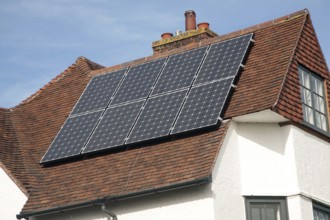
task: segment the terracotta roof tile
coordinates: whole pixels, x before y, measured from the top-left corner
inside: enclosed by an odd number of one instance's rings
[[[269,26],[254,31],[254,38],[255,42],[251,50],[245,65],[245,67],[238,82],[237,87],[229,104],[226,114],[226,118],[237,116],[272,108],[276,101],[282,85],[285,76],[299,36],[300,31],[304,23],[306,12],[302,10],[300,14],[296,14],[291,19],[287,19]]]
[[[214,161],[229,123],[224,123],[218,131],[210,132],[199,135],[148,146],[139,146],[119,151],[115,153],[111,153],[77,162],[63,164],[45,168],[40,168],[45,176],[43,183],[38,186],[36,192],[30,196],[29,201],[25,206],[23,211],[40,210],[65,205],[93,200],[109,196],[113,196],[162,187],[184,181],[189,181],[210,176]],[[42,207],[40,204],[40,199],[43,203]]]

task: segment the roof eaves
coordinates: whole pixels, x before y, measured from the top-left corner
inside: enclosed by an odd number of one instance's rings
[[[87,201],[79,203],[73,204],[52,208],[46,209],[30,212],[22,212],[16,215],[17,219],[26,218],[54,213],[75,209],[84,207],[89,206],[93,206],[103,204],[109,202],[115,202],[132,198],[134,198],[154,194],[156,194],[167,191],[171,191],[179,189],[193,186],[198,185],[209,184],[212,180],[212,176],[210,175],[202,178],[189,181],[177,183],[161,187],[148,189],[146,190],[133,192],[125,194],[118,195],[112,196],[107,196],[103,198],[94,200]]]

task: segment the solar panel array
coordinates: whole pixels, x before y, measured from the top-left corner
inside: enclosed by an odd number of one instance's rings
[[[219,124],[220,118],[236,77],[244,60],[252,38],[252,33],[225,41],[156,60],[105,74],[93,77],[66,121],[43,157],[40,163],[47,163],[79,155],[151,140],[203,128],[213,127]]]

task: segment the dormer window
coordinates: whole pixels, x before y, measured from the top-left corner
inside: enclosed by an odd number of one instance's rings
[[[307,69],[299,65],[299,73],[301,92],[302,101],[303,115],[304,121],[313,126],[317,128],[327,132],[328,130],[326,103],[323,79],[314,73]]]

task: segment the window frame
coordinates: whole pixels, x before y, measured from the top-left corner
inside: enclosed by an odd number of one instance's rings
[[[289,220],[288,215],[288,211],[286,197],[273,197],[255,196],[246,196],[245,199],[246,219],[248,220],[252,220],[251,206],[253,203],[268,204],[272,204],[276,203],[279,204],[280,210],[280,220]]]
[[[326,89],[326,88],[324,80],[322,77],[305,67],[299,64],[298,67],[299,82],[300,88],[300,92],[302,105],[303,117],[303,124],[304,124],[328,136],[329,130],[328,106],[327,104]],[[324,106],[323,107],[325,112],[323,113],[319,111],[316,107],[314,95],[315,95],[322,98]],[[317,126],[317,118],[316,114],[324,115],[325,119],[325,130]],[[312,82],[312,78],[320,81],[321,82],[322,90],[323,94],[321,95],[313,91],[317,90],[316,89],[315,86]],[[311,95],[311,101],[312,105],[311,106],[307,103],[304,102],[304,93],[303,91],[304,89],[309,91]],[[303,83],[303,79],[302,72],[309,75],[310,83],[310,88],[306,87]],[[312,123],[307,120],[308,116],[305,113],[304,108],[308,108],[312,110],[313,122],[314,123]]]
[[[316,211],[320,212],[324,214],[327,214],[329,216],[328,218],[330,219],[330,207],[317,202],[313,201],[313,219],[315,220],[314,215],[314,211]]]

